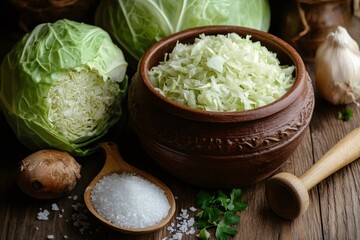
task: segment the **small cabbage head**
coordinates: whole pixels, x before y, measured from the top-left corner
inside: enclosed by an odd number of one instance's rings
[[[29,148],[34,150],[48,148],[53,148],[68,152],[74,155],[85,156],[96,150],[98,146],[98,140],[108,132],[109,128],[117,123],[123,115],[121,103],[125,96],[127,88],[127,78],[126,73],[127,65],[122,52],[112,41],[109,35],[99,27],[63,19],[52,23],[40,24],[22,38],[3,59],[0,70],[0,101],[3,112],[9,124],[20,141]]]
[[[270,24],[270,5],[268,0],[163,0],[102,0],[97,9],[95,17],[95,24],[103,28],[111,35],[127,54],[131,55],[133,59],[139,60],[143,54],[152,44],[169,35],[179,31],[194,27],[208,25],[235,25],[258,29],[259,30],[268,31]]]

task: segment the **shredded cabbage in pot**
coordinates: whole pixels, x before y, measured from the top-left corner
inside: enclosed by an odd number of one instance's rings
[[[178,42],[171,53],[167,53],[164,60],[149,70],[148,75],[152,84],[156,90],[166,97],[181,104],[200,110],[224,112],[249,110],[266,105],[282,97],[291,87],[295,81],[293,74],[295,66],[281,65],[275,53],[271,52],[259,42],[253,42],[249,35],[244,38],[235,33],[224,35],[208,35],[202,34],[195,40],[194,44],[183,44]]]

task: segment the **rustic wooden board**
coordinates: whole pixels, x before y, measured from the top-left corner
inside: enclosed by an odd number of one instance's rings
[[[87,214],[81,215],[79,213],[86,210],[83,205],[82,196],[86,186],[101,168],[104,160],[102,152],[83,159],[78,159],[82,166],[82,178],[70,196],[48,201],[40,201],[27,198],[18,188],[15,180],[17,164],[30,152],[19,143],[11,131],[2,115],[0,115],[0,146],[1,152],[0,163],[0,239],[6,240],[35,239],[46,239],[48,235],[54,235],[54,239],[64,239],[64,235],[71,239],[107,239],[158,240],[171,236],[165,227],[151,234],[138,236],[121,234],[107,228]],[[309,191],[310,197],[310,206],[306,213],[294,221],[283,220],[272,213],[266,202],[264,193],[265,187],[265,181],[243,189],[244,193],[243,197],[249,204],[248,209],[240,214],[241,222],[235,227],[240,231],[233,239],[243,240],[274,239],[360,239],[360,162],[356,161],[328,178]],[[360,112],[355,104],[348,105],[354,110],[354,116],[346,123],[337,119],[337,112],[343,110],[344,106],[335,107],[316,98],[315,110],[312,121],[301,143],[289,160],[283,165],[279,171],[286,171],[300,176],[332,146],[353,129],[360,126]],[[142,149],[141,145],[131,130],[119,134],[115,140],[119,142],[120,151],[126,161],[153,174],[164,182],[170,187],[177,199],[177,212],[172,220],[175,224],[179,222],[176,218],[180,213],[181,209],[188,209],[194,205],[195,197],[200,188],[186,184],[170,176],[157,167]],[[80,227],[73,226],[75,216],[86,216],[90,226],[82,232]],[[359,42],[360,34],[360,21],[354,18],[351,29],[351,33]],[[2,56],[10,47],[8,36],[1,35],[0,47]],[[41,221],[37,219],[38,212],[45,209],[51,212],[49,220]],[[54,202],[59,206],[60,211],[52,211],[51,206]],[[313,67],[310,63],[307,70],[313,77]],[[185,240],[195,239],[194,235],[181,238]]]

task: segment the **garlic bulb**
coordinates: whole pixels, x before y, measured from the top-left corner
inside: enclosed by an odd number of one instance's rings
[[[328,35],[326,40],[321,44],[317,50],[315,58],[315,84],[319,95],[327,101],[335,105],[346,104],[354,102],[359,105],[356,100],[360,97],[360,51],[357,42],[350,36],[345,28],[338,26],[336,30]]]

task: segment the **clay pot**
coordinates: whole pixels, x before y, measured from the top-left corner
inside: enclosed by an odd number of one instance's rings
[[[312,116],[314,105],[314,94],[311,81],[307,73],[302,59],[294,49],[284,41],[268,33],[236,26],[210,26],[195,28],[176,33],[156,43],[145,53],[138,66],[138,70],[130,83],[128,104],[130,121],[145,149],[157,164],[171,174],[184,181],[196,185],[210,187],[229,187],[249,185],[264,179],[270,175],[282,165],[294,151],[300,142]],[[164,54],[172,51],[177,41],[184,43],[190,43],[203,32],[207,35],[226,34],[230,32],[236,32],[241,36],[252,35],[252,41],[259,41],[270,50],[277,53],[282,64],[294,64],[296,68],[296,81],[293,87],[280,99],[266,106],[251,110],[234,112],[215,112],[196,110],[176,103],[159,94],[152,86],[147,76],[147,71],[164,59]]]
[[[350,24],[352,16],[351,5],[349,0],[292,0],[281,4],[285,4],[288,6],[282,8],[282,12],[277,17],[280,22],[276,23],[281,29],[280,30],[279,36],[291,44],[300,54],[305,61],[310,62],[314,61],[315,56],[317,49],[325,40],[329,33],[334,32],[339,25],[347,28]]]

